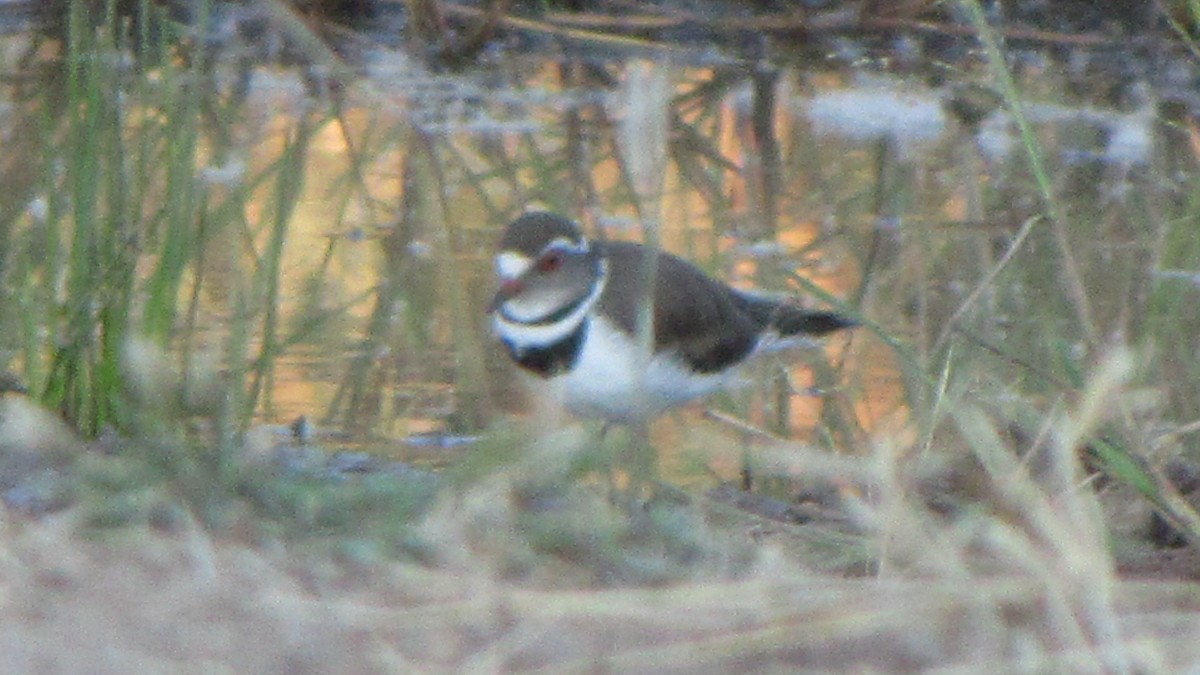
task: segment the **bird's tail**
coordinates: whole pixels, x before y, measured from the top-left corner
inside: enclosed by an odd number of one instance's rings
[[[817,337],[840,330],[857,326],[858,322],[846,316],[830,311],[814,311],[784,304],[777,307],[771,317],[770,324],[781,337],[802,336],[808,336]]]
[[[857,326],[858,322],[851,318],[835,312],[808,309],[787,300],[780,301],[776,298],[739,291],[737,293],[747,311],[762,328],[771,330],[780,337],[789,338],[819,337],[840,330]]]

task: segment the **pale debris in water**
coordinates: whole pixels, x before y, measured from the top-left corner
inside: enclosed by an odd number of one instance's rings
[[[994,163],[1000,163],[1008,159],[1017,143],[1014,125],[1011,118],[1007,113],[995,112],[983,120],[980,124],[976,136],[976,144],[984,158],[988,161]]]
[[[47,200],[41,195],[30,200],[26,207],[26,212],[30,217],[39,222],[45,222],[49,214],[49,206]]]
[[[432,258],[434,251],[432,245],[422,240],[413,240],[407,245],[406,249],[409,254],[417,258],[425,259]]]
[[[300,73],[293,70],[282,70],[259,68],[252,71],[247,89],[247,103],[245,107],[246,111],[257,111],[260,118],[265,121],[281,117],[288,118],[299,117],[312,106],[309,90]],[[227,86],[234,86],[232,82]]]
[[[1109,140],[1104,153],[1105,161],[1121,167],[1131,167],[1147,163],[1152,155],[1154,143],[1152,129],[1153,116],[1139,113],[1115,117],[1111,122]]]
[[[947,129],[947,118],[940,101],[937,97],[874,87],[865,89],[850,89],[820,94],[799,102],[801,112],[807,116],[817,133],[838,136],[854,141],[866,142],[888,139],[896,143],[902,154],[914,150],[921,145],[939,138]]]
[[[548,107],[566,108],[573,105],[569,95],[535,87],[514,89],[493,86],[484,76],[468,73],[456,74],[432,73],[415,61],[399,53],[379,54],[367,64],[366,73],[371,88],[358,92],[365,97],[361,104],[371,108],[394,111],[425,133],[438,136],[467,133],[501,137],[509,135],[535,133],[545,125],[533,115],[536,109]]]
[[[1104,162],[1110,166],[1111,184],[1108,191],[1107,200],[1121,202],[1133,193],[1134,188],[1129,179],[1132,168],[1146,165],[1150,160],[1154,151],[1154,139],[1153,126],[1156,112],[1148,106],[1132,114],[1115,116],[1110,123],[1108,141],[1102,156]]]
[[[370,50],[363,66],[366,78],[382,90],[394,90],[399,85],[415,79],[430,80],[430,74],[419,62],[411,58],[403,51],[391,50]]]
[[[640,221],[632,218],[614,215],[602,215],[597,218],[597,224],[606,232],[635,232],[640,225]]]
[[[198,173],[201,180],[211,185],[228,186],[234,186],[240,184],[246,173],[246,164],[239,159],[230,159],[222,165],[210,165],[201,168]]]
[[[751,259],[762,259],[782,256],[786,254],[787,250],[783,245],[777,242],[765,240],[735,244],[734,251],[742,256]]]

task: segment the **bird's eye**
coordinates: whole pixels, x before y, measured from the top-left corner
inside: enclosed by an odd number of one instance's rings
[[[538,271],[542,273],[549,273],[558,270],[562,265],[564,261],[564,255],[562,251],[553,250],[547,252],[538,259],[537,264]]]

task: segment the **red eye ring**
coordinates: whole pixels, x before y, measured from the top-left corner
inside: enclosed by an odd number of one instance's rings
[[[539,258],[536,264],[537,270],[542,273],[549,273],[558,270],[562,265],[564,261],[564,255],[561,251],[553,250],[547,252]]]

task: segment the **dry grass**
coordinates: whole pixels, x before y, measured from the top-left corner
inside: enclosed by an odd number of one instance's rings
[[[850,579],[809,572],[775,545],[758,546],[754,568],[739,578],[684,581],[656,588],[560,589],[507,579],[480,556],[471,567],[388,562],[364,567],[282,547],[266,548],[190,531],[175,535],[152,533],[124,534],[119,541],[83,541],[73,533],[71,513],[35,523],[10,524],[4,539],[3,661],[7,672],[491,672],[530,671],[710,672],[804,670],[908,671],[925,669],[1173,672],[1200,657],[1200,647],[1184,637],[1200,630],[1200,601],[1193,587],[1169,582],[1119,582],[1110,576],[1080,578],[1073,560],[1046,551],[1021,561],[1039,560],[1043,569],[972,574],[888,575],[882,578]],[[1089,549],[1081,554],[1102,561],[1104,549]]]
[[[1128,357],[1117,354],[1091,380],[1084,401],[1046,424],[1050,457],[1040,469],[1022,461],[1000,431],[1000,417],[959,401],[945,401],[947,432],[976,451],[976,463],[938,461],[936,439],[924,457],[908,457],[882,437],[866,457],[833,457],[792,444],[762,448],[765,466],[792,471],[802,465],[810,482],[834,481],[840,521],[817,519],[801,524],[764,520],[702,497],[665,496],[634,507],[614,508],[596,487],[570,478],[578,456],[589,452],[588,437],[566,431],[525,445],[503,437],[504,464],[446,489],[409,533],[421,555],[353,555],[325,544],[348,535],[273,538],[249,515],[215,533],[186,516],[171,527],[94,531],[82,506],[38,520],[8,519],[3,536],[0,652],[5,672],[632,672],[925,671],[1176,672],[1200,659],[1200,644],[1186,637],[1200,632],[1200,597],[1193,583],[1121,577],[1111,552],[1110,537],[1122,535],[1109,504],[1131,504],[1131,497],[1081,481],[1068,458],[1079,439],[1106,419],[1088,401],[1128,399]],[[850,550],[873,562],[870,575],[847,559],[832,564],[829,552]]]

